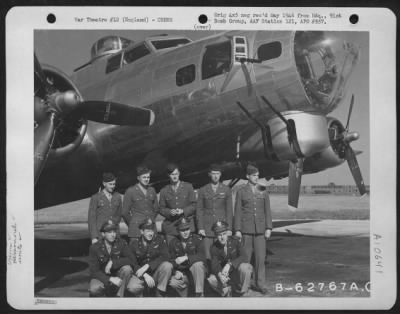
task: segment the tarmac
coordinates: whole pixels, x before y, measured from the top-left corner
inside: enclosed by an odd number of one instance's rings
[[[268,293],[263,295],[251,289],[248,297],[369,297],[370,263],[370,240],[369,236],[370,220],[313,220],[294,220],[274,221],[274,228],[272,236],[267,245],[266,277]],[[87,261],[88,249],[90,245],[86,223],[78,223],[58,224],[35,224],[35,297],[55,297],[59,298],[68,297],[88,297],[88,290],[89,274]],[[205,297],[217,297],[208,287],[205,292]],[[126,235],[126,226],[121,226],[121,233]]]

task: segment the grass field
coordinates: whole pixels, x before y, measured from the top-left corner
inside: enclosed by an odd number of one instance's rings
[[[289,211],[287,204],[287,195],[271,194],[270,196],[273,219],[277,220],[284,219],[336,219],[340,220],[355,219],[369,219],[370,215],[370,203],[369,196],[359,197],[360,196],[336,195],[300,195],[299,210],[293,212]],[[69,223],[86,222],[87,218],[89,199],[86,199],[35,211],[34,221],[38,224],[55,223]]]

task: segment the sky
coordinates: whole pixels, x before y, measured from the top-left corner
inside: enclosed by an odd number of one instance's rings
[[[357,158],[366,185],[370,183],[370,127],[369,104],[369,36],[367,32],[327,32],[327,35],[334,35],[359,46],[360,52],[359,61],[348,83],[348,90],[345,98],[335,111],[328,115],[337,118],[344,125],[346,124],[351,96],[355,94],[355,101],[350,124],[350,131],[357,131],[360,135],[360,139],[351,144],[353,149],[362,152]],[[109,35],[118,35],[137,41],[151,35],[166,33],[165,30],[140,31],[134,30],[36,30],[34,38],[34,48],[39,61],[56,67],[63,71],[70,76],[74,69],[82,65],[90,60],[90,48],[97,39]],[[303,185],[323,185],[332,182],[336,184],[353,185],[354,182],[346,162],[339,166],[316,174],[304,175],[302,179]],[[168,34],[177,34],[184,35],[194,40],[217,33],[217,31],[168,31]],[[269,182],[279,185],[287,184],[287,178]]]

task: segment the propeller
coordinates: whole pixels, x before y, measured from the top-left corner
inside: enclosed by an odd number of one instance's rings
[[[356,156],[359,152],[355,153],[350,144],[351,142],[359,139],[359,134],[356,132],[349,132],[351,114],[354,106],[354,93],[351,98],[347,120],[345,129],[342,124],[339,122],[333,126],[332,131],[330,129],[330,135],[332,137],[332,145],[334,150],[338,153],[339,157],[346,160],[348,164],[354,180],[361,195],[365,195],[366,190]],[[288,206],[290,210],[294,210],[298,207],[298,203],[301,185],[301,179],[303,171],[303,165],[304,159],[300,158],[296,161],[290,161],[289,165],[288,200]]]
[[[354,104],[354,95],[353,93],[351,99],[350,103],[348,116],[346,125],[345,129],[347,133],[349,129],[349,125],[352,112]]]
[[[301,184],[301,180],[303,172],[303,165],[304,159],[300,158],[296,160],[298,161],[290,161],[289,164],[289,170],[288,193],[288,204],[289,210],[294,211],[298,206]]]
[[[349,132],[350,119],[352,112],[354,104],[354,93],[351,98],[347,120],[346,127],[340,127],[334,132],[335,136],[332,141],[334,150],[338,153],[339,157],[345,159],[347,162],[354,180],[361,195],[363,195],[367,192],[365,186],[355,153],[350,145],[351,142],[359,139],[359,134],[356,132]]]
[[[35,89],[34,106],[35,129],[34,132],[34,157],[35,163],[34,170],[35,184],[39,178],[40,174],[44,167],[59,125],[66,116],[78,119],[84,119],[107,124],[135,126],[149,126],[153,124],[155,119],[153,111],[148,109],[136,107],[129,105],[108,101],[92,100],[84,101],[75,91],[71,90],[60,92],[49,81],[40,63],[35,54],[34,59]]]

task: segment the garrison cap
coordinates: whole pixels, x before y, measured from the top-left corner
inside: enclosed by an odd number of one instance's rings
[[[156,226],[154,221],[150,218],[146,218],[139,224],[139,228],[143,230],[146,229],[155,229]]]
[[[254,165],[249,164],[246,168],[246,174],[248,175],[252,175],[259,172],[258,168]]]
[[[179,222],[177,226],[178,231],[180,231],[184,230],[189,229],[191,225],[190,222],[191,222],[190,219],[183,217]]]
[[[209,168],[209,172],[215,171],[222,172],[222,167],[220,165],[216,164],[211,164]]]
[[[107,182],[105,183],[110,182],[116,180],[116,178],[114,174],[110,172],[107,172],[103,173],[103,182]]]
[[[117,230],[118,226],[111,220],[106,220],[108,221],[105,221],[102,225],[100,229],[101,232],[108,232],[112,230]]]
[[[228,230],[228,225],[225,221],[217,220],[212,226],[212,230],[217,234],[222,232]]]
[[[178,165],[173,163],[169,163],[167,166],[167,173],[168,175],[175,171],[177,168],[179,171],[179,167]]]
[[[151,170],[147,167],[145,165],[141,165],[136,168],[137,176],[140,176],[144,174],[151,173]]]

